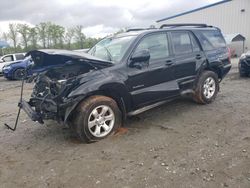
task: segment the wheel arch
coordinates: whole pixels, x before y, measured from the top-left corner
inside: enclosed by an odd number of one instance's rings
[[[222,71],[219,67],[219,66],[221,63],[222,62],[217,62],[209,63],[207,59],[202,65],[198,71],[197,74],[194,84],[194,88],[196,88],[199,78],[204,71],[211,71],[217,74],[219,80],[220,82],[223,77],[222,76]]]
[[[70,120],[72,120],[73,116],[74,113],[80,103],[90,97],[95,95],[99,95],[109,97],[113,99],[117,104],[122,114],[122,120],[125,120],[126,118],[127,112],[129,108],[130,110],[130,104],[129,104],[127,96],[124,94],[122,94],[123,90],[119,90],[112,88],[101,88],[103,89],[96,90],[88,93],[88,94],[81,96],[79,101],[74,104],[73,106],[67,108],[65,112],[64,121],[64,123],[69,123]]]
[[[23,67],[16,67],[11,71],[11,75],[12,79],[16,79],[15,76],[15,72],[18,70],[25,70],[25,68]]]

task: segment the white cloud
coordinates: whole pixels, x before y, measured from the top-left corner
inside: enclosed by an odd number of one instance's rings
[[[173,15],[174,14],[189,10],[212,3],[216,2],[221,0],[174,0],[127,0],[70,0],[27,0],[23,1],[17,0],[13,0],[9,1],[1,1],[0,22],[1,26],[0,31],[6,31],[9,22],[28,23],[34,25],[46,21],[50,21],[67,27],[71,27],[77,25],[82,25],[85,27],[84,31],[87,36],[97,37],[101,37],[114,32],[125,27],[147,27],[155,23],[156,20]]]

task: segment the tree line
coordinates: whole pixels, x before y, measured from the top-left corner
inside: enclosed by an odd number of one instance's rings
[[[12,45],[4,49],[4,53],[25,52],[29,51],[29,50],[42,48],[47,49],[53,48],[62,49],[71,49],[69,50],[79,49],[90,48],[101,39],[95,38],[88,38],[84,35],[83,30],[83,25],[78,25],[74,27],[68,28],[49,22],[42,22],[33,27],[26,24],[19,24],[13,23],[9,24],[7,32],[2,33],[1,39],[7,42]]]

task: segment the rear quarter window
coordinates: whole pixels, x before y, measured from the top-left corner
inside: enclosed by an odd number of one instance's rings
[[[201,44],[204,50],[212,50],[220,48],[222,48],[226,47],[226,44],[224,39],[220,31],[218,30],[210,30],[206,31],[201,31],[197,32],[198,37]]]

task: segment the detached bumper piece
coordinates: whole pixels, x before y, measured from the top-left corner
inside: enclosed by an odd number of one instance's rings
[[[31,107],[29,103],[24,100],[23,100],[19,103],[19,107],[25,111],[27,115],[31,118],[32,121],[34,121],[38,122],[42,124],[44,123],[42,118],[40,114],[39,114]]]

